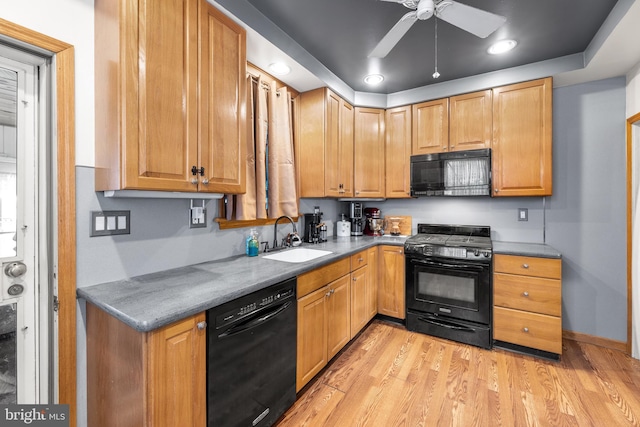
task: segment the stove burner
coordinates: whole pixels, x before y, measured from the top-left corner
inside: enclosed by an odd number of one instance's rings
[[[418,234],[408,238],[405,244],[405,254],[428,257],[433,256],[438,256],[446,258],[453,258],[475,260],[487,262],[491,259],[492,247],[490,236],[490,227],[443,225],[436,225],[418,224]]]

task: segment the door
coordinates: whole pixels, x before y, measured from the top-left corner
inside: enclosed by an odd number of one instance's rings
[[[37,170],[36,119],[36,67],[0,57],[0,261],[1,265],[0,284],[0,404],[38,402],[39,387],[38,350],[38,313],[36,301],[38,295],[36,239],[39,225],[36,214],[38,208],[36,187],[38,182]]]

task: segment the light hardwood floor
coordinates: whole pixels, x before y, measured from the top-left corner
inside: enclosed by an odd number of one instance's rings
[[[326,426],[335,427],[378,426],[382,427],[403,426],[615,426],[640,425],[640,362],[618,351],[569,340],[564,341],[561,362],[554,362],[501,350],[486,350],[408,331],[404,327],[375,319],[325,370],[302,391],[296,403],[277,423],[277,427]]]

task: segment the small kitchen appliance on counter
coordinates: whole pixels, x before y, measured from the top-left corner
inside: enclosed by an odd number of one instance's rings
[[[407,239],[404,246],[406,270],[407,329],[485,348],[492,348],[492,296],[493,292],[492,269],[492,245],[489,226],[430,225],[418,223],[417,234]]]
[[[380,209],[373,207],[369,207],[364,209],[365,221],[364,234],[371,236],[381,236],[384,234],[383,225],[383,220]]]
[[[326,232],[322,236],[322,227],[325,225],[322,221],[322,217],[323,213],[319,211],[319,207],[317,205],[314,209],[314,213],[304,213],[304,232],[303,241],[307,243],[317,243],[326,241]]]
[[[351,236],[363,236],[363,212],[362,203],[358,202],[351,202],[350,209],[351,231]]]
[[[345,214],[341,214],[341,219],[336,223],[337,227],[337,236],[340,237],[349,237],[351,234],[351,222],[345,218]]]

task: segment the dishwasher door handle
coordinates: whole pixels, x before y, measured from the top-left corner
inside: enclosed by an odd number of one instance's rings
[[[258,326],[277,316],[287,309],[292,305],[292,301],[288,301],[265,313],[245,319],[242,323],[235,325],[219,335],[218,338],[230,337]]]

